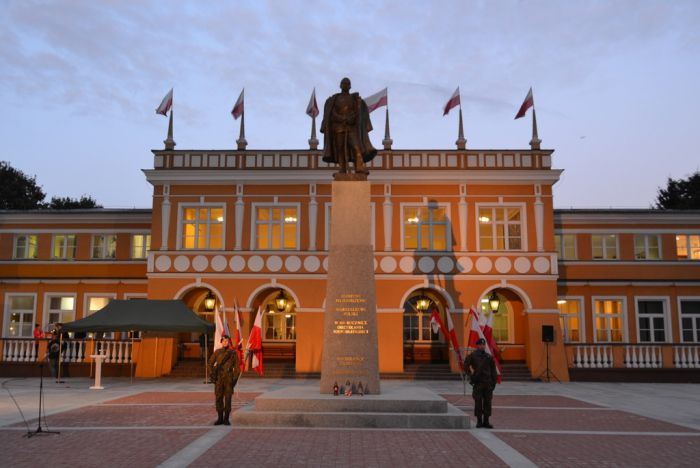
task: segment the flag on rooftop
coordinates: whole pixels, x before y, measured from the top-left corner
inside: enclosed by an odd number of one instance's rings
[[[444,108],[443,116],[448,114],[451,109],[461,104],[460,94],[459,87],[457,87],[455,91],[451,97],[445,105]]]
[[[388,105],[388,88],[385,88],[380,91],[372,95],[365,98],[364,100],[368,108],[368,112],[370,113],[380,107]]]
[[[313,118],[314,118],[319,115],[319,110],[316,99],[315,92],[315,88],[314,88],[311,95],[309,102],[306,109],[306,114]]]
[[[526,97],[516,115],[514,119],[516,119],[524,117],[526,113],[529,108],[534,106],[534,100],[532,90],[531,86]]]
[[[244,110],[244,89],[243,89],[240,94],[236,102],[233,107],[231,113],[234,119],[237,119],[243,114]]]
[[[173,101],[173,87],[166,95],[165,95],[160,104],[157,108],[155,112],[164,116],[167,116],[167,112],[171,109]]]

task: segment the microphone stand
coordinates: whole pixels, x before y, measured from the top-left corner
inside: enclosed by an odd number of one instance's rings
[[[42,412],[43,390],[43,371],[44,365],[43,361],[39,363],[40,373],[39,403],[38,421],[38,425],[36,431],[29,431],[26,435],[27,439],[37,435],[60,434],[60,432],[56,431],[52,431],[47,429],[43,429],[41,424]],[[44,419],[45,421],[45,414]]]

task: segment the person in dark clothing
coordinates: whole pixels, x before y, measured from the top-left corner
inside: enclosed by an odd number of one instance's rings
[[[57,378],[58,374],[58,361],[60,352],[60,348],[59,339],[57,335],[53,334],[47,346],[47,356],[49,363],[49,367],[51,374],[52,378]]]
[[[497,379],[497,372],[495,362],[492,356],[485,351],[486,344],[484,338],[479,338],[476,343],[478,349],[474,351],[465,359],[464,368],[470,382],[473,386],[472,394],[475,404],[475,415],[477,418],[477,428],[493,428],[489,421],[491,414],[491,410],[492,398]]]
[[[221,341],[222,347],[218,349],[213,353],[208,362],[210,378],[215,385],[215,405],[218,416],[218,418],[214,425],[230,425],[231,400],[234,387],[240,375],[240,371],[237,354],[230,346],[230,337],[226,335],[221,335]]]

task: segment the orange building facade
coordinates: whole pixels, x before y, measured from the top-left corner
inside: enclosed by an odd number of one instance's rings
[[[562,171],[552,167],[552,150],[468,150],[384,150],[369,164],[371,188],[380,373],[400,374],[413,363],[449,364],[454,373],[459,365],[443,336],[432,333],[428,318],[434,306],[443,317],[450,313],[461,347],[467,347],[471,306],[489,316],[488,298],[495,292],[501,303],[492,323],[505,361],[524,362],[531,376],[568,380],[597,369],[698,369],[700,361],[700,213],[641,210],[554,210],[552,190]],[[4,362],[41,356],[30,338],[34,322],[48,330],[52,323],[80,318],[102,307],[111,298],[183,299],[193,311],[213,322],[213,313],[205,311],[203,300],[211,292],[232,325],[234,304],[240,305],[244,337],[250,330],[256,310],[262,309],[265,358],[291,362],[298,373],[320,372],[333,170],[321,160],[321,151],[231,151],[155,150],[152,169],[143,170],[154,191],[152,210],[95,210],[59,212],[0,212],[0,297]],[[137,376],[167,375],[178,358],[198,355],[197,335],[180,334],[165,336],[143,336],[133,347],[121,337],[73,337],[71,350],[77,361],[87,360],[97,347],[113,350],[115,362],[135,361]],[[430,298],[430,308],[423,312],[417,305],[418,298]],[[287,300],[282,309],[274,301],[281,296]]]

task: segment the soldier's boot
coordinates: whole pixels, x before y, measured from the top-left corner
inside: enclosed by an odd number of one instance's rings
[[[493,429],[493,426],[491,425],[489,421],[489,417],[485,415],[482,427],[490,429]]]
[[[224,414],[223,424],[229,426],[231,425],[229,418],[230,416],[230,409],[228,412],[227,410]]]
[[[218,418],[214,424],[215,425],[220,425],[224,423],[223,415],[224,415],[223,411],[218,411]]]
[[[481,416],[477,416],[477,422],[476,427],[479,428],[484,427],[483,424],[482,418]]]

